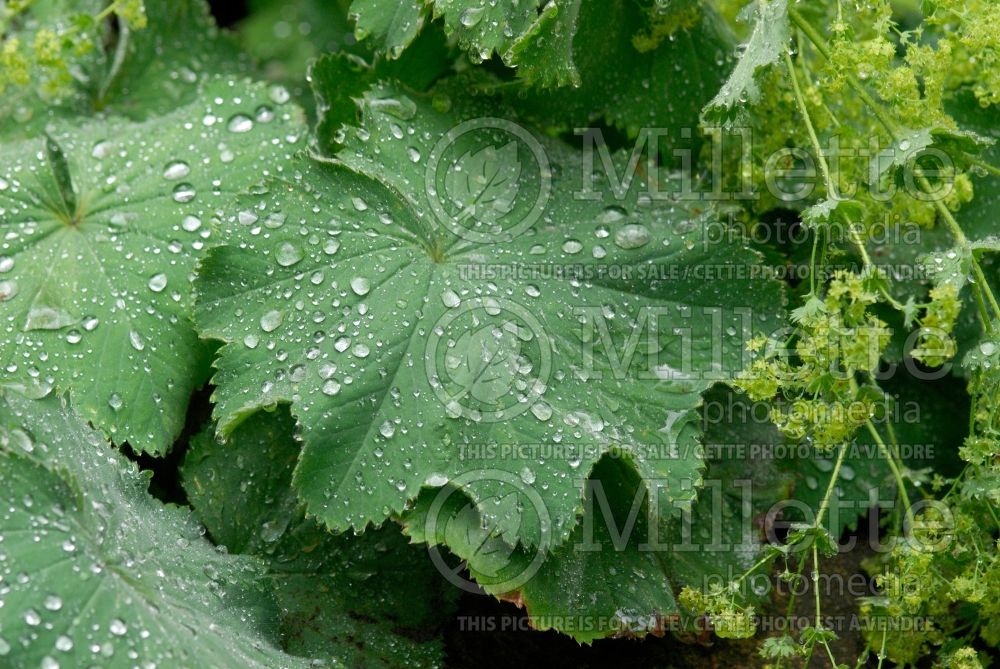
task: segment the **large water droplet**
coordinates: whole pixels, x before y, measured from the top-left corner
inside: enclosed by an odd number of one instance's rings
[[[628,224],[616,231],[614,237],[615,244],[621,248],[626,249],[633,249],[642,247],[650,241],[650,232],[645,226],[637,224]]]
[[[482,18],[484,11],[484,7],[471,7],[464,10],[459,17],[460,24],[467,27],[474,27]]]
[[[356,277],[351,279],[350,284],[352,291],[359,296],[364,296],[371,290],[370,281],[364,277]]]
[[[168,281],[167,276],[163,273],[159,273],[149,278],[148,286],[152,291],[158,293],[163,291],[166,286]]]
[[[196,191],[193,185],[185,182],[177,185],[173,190],[173,200],[179,203],[187,203],[194,199],[196,195]]]
[[[236,114],[228,120],[227,128],[230,132],[237,133],[246,133],[253,129],[253,120],[248,116],[244,114]]]
[[[289,267],[299,262],[303,256],[302,251],[296,246],[288,242],[285,242],[279,245],[275,253],[275,258],[278,264],[283,267]]]
[[[129,340],[131,345],[136,351],[140,351],[144,350],[145,346],[144,341],[141,336],[138,332],[134,330],[129,330]]]
[[[277,329],[281,324],[283,320],[283,313],[278,310],[271,310],[264,314],[260,319],[260,327],[266,332],[271,332]]]
[[[177,160],[169,163],[166,166],[163,173],[163,177],[170,180],[174,180],[186,177],[190,174],[190,166],[184,161]]]

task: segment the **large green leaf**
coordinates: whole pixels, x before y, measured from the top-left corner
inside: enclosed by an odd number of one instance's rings
[[[489,59],[495,51],[509,60],[511,47],[539,20],[538,0],[486,2],[482,0],[434,0],[429,3],[433,8],[434,18],[442,18],[446,31],[478,61]],[[379,48],[396,58],[411,43],[425,22],[424,3],[416,0],[405,0],[389,3],[366,0],[355,0],[351,3],[350,12],[356,23],[355,35],[360,39],[371,38]],[[557,11],[553,4],[546,13],[553,14]]]
[[[119,442],[128,441],[135,449],[163,453],[181,429],[190,392],[204,379],[207,349],[190,327],[190,276],[197,258],[210,240],[211,221],[231,196],[267,175],[279,173],[304,132],[299,109],[280,104],[284,98],[261,85],[217,80],[207,85],[200,99],[167,115],[140,124],[100,121],[80,127],[58,126],[48,137],[4,145],[5,162],[0,167],[0,356],[5,372],[3,384],[27,388],[31,394],[44,394],[54,387],[70,391],[76,410]]]
[[[530,90],[515,89],[509,96],[511,102],[526,115],[546,125],[569,131],[603,121],[634,134],[645,128],[660,134],[668,146],[688,144],[698,125],[701,107],[721,88],[731,59],[733,40],[728,28],[709,5],[700,6],[682,19],[650,35],[648,10],[629,0],[599,2],[582,2],[574,9],[572,29],[554,29],[517,47],[516,53],[523,55],[517,71],[523,79],[535,72],[562,72],[545,53],[564,41],[562,48],[572,53],[573,75],[568,86],[566,81],[542,82],[562,85],[557,87],[539,85]],[[544,15],[539,22],[564,20],[566,14],[562,11],[551,20]]]
[[[556,629],[586,643],[606,636],[687,631],[674,598],[675,589],[686,584],[701,589],[728,582],[748,569],[762,556],[764,538],[760,520],[787,493],[790,478],[779,470],[773,458],[755,458],[753,438],[738,410],[706,421],[705,446],[712,458],[703,479],[686,481],[691,488],[704,483],[695,502],[670,505],[660,498],[654,507],[633,467],[620,460],[604,457],[590,474],[585,505],[589,517],[573,531],[570,540],[548,555],[522,548],[513,549],[483,526],[473,504],[456,490],[426,491],[401,518],[407,533],[415,540],[428,544],[442,569],[454,568],[433,550],[442,545],[461,560],[476,583],[489,593],[526,607],[530,623],[538,629]],[[707,406],[741,407],[741,402],[730,393],[711,392]],[[749,589],[746,595],[751,601],[760,597]],[[460,573],[455,566],[451,579]]]
[[[201,269],[197,320],[204,335],[226,341],[217,364],[216,414],[224,435],[259,408],[290,401],[306,442],[294,479],[309,512],[334,529],[361,528],[402,510],[424,484],[437,487],[458,477],[489,525],[511,542],[554,546],[568,537],[582,507],[581,486],[597,458],[612,448],[625,450],[640,479],[665,479],[670,496],[689,499],[694,493],[680,484],[696,476],[702,462],[694,449],[699,392],[741,365],[745,339],[757,328],[774,327],[782,306],[778,285],[748,277],[756,256],[733,242],[699,246],[696,241],[710,220],[674,206],[639,199],[639,179],[621,200],[576,198],[582,157],[561,144],[540,139],[508,121],[496,119],[497,103],[441,89],[426,98],[381,85],[365,94],[362,127],[345,132],[344,148],[330,166],[304,161],[228,215],[235,220],[228,246],[212,250]],[[552,458],[506,451],[511,447],[558,444],[576,444],[578,455]],[[700,279],[704,267],[727,269],[726,287]],[[658,328],[649,330],[650,309],[658,309]],[[543,503],[532,504],[527,491],[536,491]]]
[[[447,589],[422,550],[408,545],[394,524],[359,535],[331,535],[311,520],[305,520],[290,481],[300,448],[293,436],[294,422],[285,407],[273,414],[260,411],[242,424],[225,445],[214,440],[212,431],[203,432],[194,442],[183,467],[185,489],[195,509],[216,542],[233,552],[257,554],[268,562],[269,575],[283,611],[282,631],[286,650],[300,656],[332,658],[348,666],[397,668],[439,666],[444,651],[435,635],[452,609],[454,589]]]
[[[193,101],[203,83],[214,75],[247,73],[250,69],[248,60],[240,52],[231,38],[219,32],[203,0],[144,0],[149,25],[141,30],[130,30],[119,23],[113,30],[110,21],[95,27],[97,48],[74,65],[79,71],[71,88],[56,99],[42,98],[32,85],[6,91],[0,102],[0,138],[32,137],[40,133],[50,122],[75,116],[91,116],[110,111],[138,120],[168,112]],[[106,2],[93,1],[78,3],[33,3],[17,35],[25,44],[30,44],[34,33],[41,27],[51,28],[73,14],[96,15]],[[59,9],[54,15],[47,13],[51,4]]]
[[[14,668],[99,666],[111,669],[139,666],[245,668],[306,667],[306,661],[285,655],[271,645],[272,624],[277,612],[260,564],[252,559],[224,554],[204,540],[201,527],[187,511],[160,503],[147,493],[148,478],[52,397],[37,402],[7,391],[0,398],[0,478],[3,603],[0,613],[0,665]]]
[[[710,6],[687,2],[676,8],[636,2],[632,0],[533,2],[466,0],[436,0],[432,12],[474,60],[488,60],[496,52],[524,85],[512,88],[507,81],[499,86],[524,115],[546,125],[568,130],[599,119],[634,133],[645,127],[669,132],[669,140],[681,141],[681,129],[691,130],[697,125],[700,110],[723,83],[733,40],[726,26]],[[360,28],[371,25],[364,33],[375,35],[383,49],[398,49],[407,43],[407,32],[375,30],[374,26],[417,25],[420,7],[355,1],[352,6]],[[398,14],[405,11],[405,22]]]

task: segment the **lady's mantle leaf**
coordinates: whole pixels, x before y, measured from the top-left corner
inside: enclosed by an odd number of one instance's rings
[[[760,71],[779,61],[789,42],[789,22],[787,14],[787,0],[756,0],[743,9],[740,17],[754,21],[753,31],[742,54],[729,78],[717,94],[706,106],[703,113],[707,120],[732,120],[746,104],[754,104],[759,100],[761,92],[757,81]]]
[[[199,518],[203,521],[214,539],[232,552],[254,554],[267,561],[268,573],[283,611],[285,649],[297,655],[332,658],[348,666],[397,668],[440,666],[443,653],[442,644],[430,634],[444,623],[458,590],[447,588],[421,549],[407,544],[395,524],[357,536],[352,533],[333,536],[312,520],[306,520],[291,482],[300,447],[294,436],[294,422],[285,407],[274,413],[259,412],[238,427],[227,444],[218,443],[211,431],[203,432],[193,443],[183,466],[184,486]]]
[[[487,592],[524,606],[534,627],[553,628],[586,643],[606,636],[659,634],[666,630],[686,630],[673,594],[681,584],[701,588],[707,583],[721,582],[750,568],[762,555],[763,539],[756,523],[778,501],[787,497],[789,478],[778,472],[773,459],[750,456],[746,424],[716,419],[706,421],[705,446],[722,456],[710,462],[696,501],[652,508],[649,498],[635,495],[644,485],[626,463],[605,458],[592,471],[585,504],[589,517],[574,529],[571,540],[540,560],[535,550],[515,548],[484,528],[474,507],[463,494],[426,490],[402,517],[405,532],[416,541],[427,543],[433,554],[441,544],[464,562],[476,583]],[[730,393],[712,392],[708,406],[739,406],[741,400]],[[753,602],[761,597],[744,587],[743,597]]]
[[[270,646],[271,621],[277,613],[260,564],[253,559],[222,554],[202,538],[201,527],[187,511],[160,503],[146,492],[148,479],[54,398],[32,401],[8,391],[0,396],[0,535],[3,539],[3,606],[0,610],[0,665],[21,668],[47,666],[123,668],[138,666],[235,669],[303,668],[309,665]]]
[[[403,510],[424,485],[438,487],[459,478],[489,527],[510,542],[553,546],[567,538],[582,507],[582,482],[602,453],[624,449],[640,479],[663,479],[671,497],[694,495],[680,483],[696,477],[702,463],[693,448],[699,432],[689,419],[700,402],[699,392],[741,365],[745,339],[755,330],[773,324],[781,309],[780,290],[773,282],[748,278],[755,255],[734,243],[698,246],[706,219],[673,205],[639,200],[638,179],[622,201],[596,192],[596,199],[575,198],[583,168],[580,154],[497,117],[496,102],[439,90],[427,100],[381,85],[363,98],[363,127],[347,130],[338,160],[330,166],[302,161],[288,178],[270,180],[269,192],[245,198],[227,247],[214,249],[201,267],[197,321],[205,335],[226,341],[217,364],[217,416],[224,434],[261,407],[290,401],[306,442],[294,479],[309,512],[334,529],[362,528]],[[514,202],[505,216],[473,217],[446,196],[449,174],[463,166],[459,159],[492,145],[496,157],[514,140],[521,165]],[[699,273],[706,267],[727,268],[727,283],[705,282]],[[545,458],[537,448],[569,444],[576,450]],[[480,174],[503,173],[505,165],[483,165]],[[542,503],[528,503],[534,490]]]
[[[190,392],[202,379],[206,350],[189,325],[190,277],[197,257],[209,241],[210,221],[233,194],[282,169],[304,129],[297,109],[280,104],[284,98],[263,86],[216,81],[207,86],[201,99],[168,115],[141,124],[98,122],[82,127],[58,127],[43,139],[4,145],[5,162],[0,166],[0,359],[5,370],[3,385],[23,387],[36,396],[56,387],[69,391],[79,412],[119,442],[127,441],[138,450],[163,453],[181,429]]]

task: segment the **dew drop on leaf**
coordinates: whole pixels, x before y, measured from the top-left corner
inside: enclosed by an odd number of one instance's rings
[[[236,133],[246,133],[253,129],[253,120],[248,116],[244,114],[236,114],[230,118],[227,125],[227,129],[231,132]]]
[[[264,314],[260,319],[260,326],[263,331],[267,332],[271,332],[277,329],[281,324],[283,320],[283,313],[278,310],[271,310]]]
[[[626,249],[634,249],[642,247],[650,241],[650,232],[645,226],[636,224],[630,224],[624,226],[617,231],[614,236],[615,244],[621,248]]]
[[[356,277],[351,279],[350,284],[352,291],[359,296],[363,296],[369,293],[370,289],[370,283],[368,279],[364,277]]]
[[[288,242],[285,242],[279,245],[275,253],[276,262],[283,267],[289,267],[299,262],[303,256],[302,251],[296,246]]]
[[[163,177],[169,180],[174,180],[184,178],[190,174],[190,166],[185,162],[178,159],[167,164],[163,173]]]
[[[148,284],[149,289],[157,293],[162,292],[167,284],[167,276],[163,273],[158,273],[150,278]]]
[[[177,185],[173,191],[173,200],[179,203],[187,203],[194,199],[196,195],[196,191],[193,185],[185,182]]]

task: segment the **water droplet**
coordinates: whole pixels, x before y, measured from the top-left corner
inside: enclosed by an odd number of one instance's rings
[[[321,389],[323,393],[328,396],[334,396],[338,394],[341,388],[341,384],[334,379],[329,379],[323,384]]]
[[[0,273],[7,273],[13,269],[15,263],[14,259],[8,256],[0,256]]]
[[[109,630],[113,635],[118,636],[124,636],[127,632],[127,626],[122,620],[115,618],[110,622],[109,626]]]
[[[277,329],[281,324],[283,320],[283,313],[278,310],[271,310],[264,314],[260,319],[260,326],[263,331],[267,332],[271,332]]]
[[[193,185],[185,182],[177,185],[173,190],[173,200],[179,203],[187,203],[194,199],[196,195],[196,191]]]
[[[102,160],[112,154],[113,147],[112,142],[106,140],[102,140],[95,143],[91,152],[92,157]]]
[[[356,277],[351,279],[350,285],[354,293],[359,296],[364,296],[371,290],[370,281],[364,277]]]
[[[451,289],[447,289],[442,293],[441,298],[444,305],[449,308],[453,308],[458,307],[461,303],[461,299],[457,293]]]
[[[564,242],[562,246],[563,251],[568,254],[576,254],[581,251],[583,247],[582,243],[577,240],[571,239]]]
[[[145,346],[144,341],[139,333],[135,330],[129,330],[129,340],[131,345],[136,351],[140,351],[144,350]]]
[[[202,223],[201,219],[192,215],[187,215],[182,221],[182,229],[188,232],[195,232],[201,227]]]
[[[270,87],[269,92],[269,97],[271,101],[277,104],[283,104],[289,101],[290,97],[289,91],[283,86],[277,84]]]
[[[622,220],[627,216],[627,212],[622,208],[618,206],[609,206],[597,217],[597,221],[601,223],[614,223]]]
[[[480,21],[485,10],[483,7],[471,7],[464,10],[459,17],[460,24],[467,27],[473,27]]]
[[[73,324],[78,320],[61,308],[41,305],[35,305],[30,308],[26,320],[24,328],[26,331],[37,330],[58,330]]]
[[[255,111],[255,118],[257,122],[263,123],[267,123],[271,121],[275,118],[275,114],[272,108],[266,105],[260,105]]]
[[[160,273],[153,276],[149,279],[148,286],[152,291],[158,293],[163,291],[166,286],[168,281],[167,277],[164,273]]]
[[[184,161],[177,160],[169,163],[166,166],[163,173],[163,177],[170,180],[174,180],[186,177],[190,174],[190,166]]]
[[[18,290],[17,283],[11,280],[7,280],[5,281],[0,281],[0,302],[8,300],[12,298],[17,294]]]
[[[381,425],[379,429],[380,434],[385,438],[391,438],[395,433],[395,426],[390,420],[385,420]]]
[[[650,241],[650,232],[645,226],[637,224],[629,224],[624,226],[615,232],[614,239],[615,244],[621,248],[626,249],[633,249],[642,247]]]
[[[288,242],[285,242],[279,245],[275,253],[275,258],[278,264],[283,267],[289,267],[299,262],[303,256],[302,251],[296,246]]]
[[[552,407],[545,402],[540,401],[531,406],[531,411],[534,416],[540,420],[545,421],[550,419],[553,413]]]
[[[253,129],[253,120],[248,116],[244,114],[236,114],[228,120],[227,128],[230,132],[237,133],[246,133]]]
[[[432,487],[441,487],[447,484],[449,480],[448,476],[438,473],[433,473],[425,479],[425,485]]]

